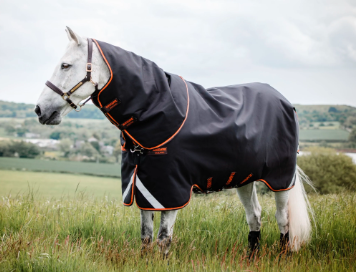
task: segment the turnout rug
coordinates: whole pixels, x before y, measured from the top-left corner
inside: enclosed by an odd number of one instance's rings
[[[284,96],[267,84],[255,83],[233,85],[206,89],[200,85],[185,80],[181,77],[164,71],[153,62],[121,48],[102,42],[94,40],[110,71],[111,76],[107,84],[93,95],[92,100],[113,124],[121,130],[122,156],[122,183],[123,203],[129,207],[135,200],[139,209],[156,210],[178,209],[187,205],[193,191],[205,193],[219,191],[225,188],[239,187],[258,180],[266,184],[271,191],[290,190],[294,185],[298,144],[298,122],[294,108]]]

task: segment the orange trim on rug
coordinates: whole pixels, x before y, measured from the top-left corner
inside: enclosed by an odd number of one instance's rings
[[[109,64],[101,48],[98,43],[94,38],[93,40],[97,46],[102,56],[108,67],[110,71],[110,75],[111,75],[109,80],[106,84],[99,92],[98,97],[98,101],[100,105],[101,108],[102,106],[102,105],[99,99],[99,97],[103,90],[111,83],[113,76],[112,70],[110,65]]]
[[[183,121],[181,125],[175,133],[168,139],[162,143],[154,147],[145,147],[141,144],[131,135],[129,133],[126,129],[124,130],[130,138],[134,141],[140,146],[145,149],[150,150],[160,147],[165,144],[169,142],[171,140],[176,136],[183,126],[187,118],[189,111],[189,94],[188,87],[184,79],[180,76],[181,80],[182,79],[186,86],[187,96],[187,106],[185,119]],[[94,38],[93,40],[97,46],[100,52],[110,71],[111,76],[109,80],[105,86],[101,89],[98,95],[98,101],[101,108],[102,106],[99,97],[102,92],[110,83],[112,81],[113,75],[111,67],[108,62],[101,48],[98,43]],[[118,127],[119,125],[109,113],[106,113],[106,116],[110,118]]]
[[[225,186],[231,185],[229,184],[231,183],[233,179],[235,174],[236,174],[236,172],[232,172],[229,177],[227,182]]]
[[[141,208],[137,203],[137,198],[135,202],[138,208],[142,210],[146,210],[159,211],[170,210],[174,210],[183,208],[188,205],[191,199],[192,195],[193,187],[195,186],[203,192],[203,191],[198,185],[194,184],[195,185],[192,185],[191,189],[190,196],[189,200],[183,205],[179,207],[169,208],[158,209],[152,208]]]
[[[250,179],[253,175],[251,172],[240,184],[240,185],[244,183]]]
[[[138,165],[136,165],[134,172],[134,178],[133,176],[134,180],[132,181],[132,185],[131,202],[128,204],[127,204],[123,202],[124,205],[127,206],[131,206],[133,201],[134,189],[135,183],[137,172]],[[124,199],[123,200],[124,202]]]
[[[122,136],[124,140],[124,145],[123,143],[122,148],[126,150],[125,146],[126,148],[126,140],[123,132],[121,132],[122,134]]]
[[[180,76],[181,80],[182,79],[186,86],[187,96],[187,106],[185,119],[183,121],[181,125],[178,129],[172,136],[162,143],[154,147],[145,147],[141,144],[131,135],[130,134],[127,130],[124,130],[130,138],[134,141],[141,147],[147,150],[151,150],[160,147],[165,144],[172,140],[179,132],[183,126],[187,118],[189,111],[189,94],[188,87],[184,79]]]
[[[99,97],[102,92],[111,82],[113,78],[113,73],[111,67],[106,58],[100,46],[96,40],[94,38],[93,40],[97,46],[97,47],[99,50],[110,71],[110,78],[109,80],[104,87],[100,90],[97,98],[100,106],[101,108],[103,107],[101,102],[100,101]],[[104,114],[112,120],[118,128],[119,125],[113,117],[108,113]]]
[[[212,186],[212,181],[213,177],[209,177],[207,180],[207,189],[210,189]]]
[[[264,183],[268,186],[270,190],[275,191],[273,192],[286,191],[291,189],[295,186],[294,185],[289,188],[285,189],[274,190],[268,183],[267,181],[263,179],[260,179],[256,181],[260,181]]]

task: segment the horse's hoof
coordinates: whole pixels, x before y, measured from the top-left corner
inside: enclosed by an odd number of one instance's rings
[[[280,237],[280,248],[283,252],[283,250],[288,250],[289,242],[289,232],[285,233],[287,234],[282,234],[281,232]]]
[[[250,231],[248,237],[249,254],[249,258],[251,259],[258,254],[259,248],[260,248],[260,244],[261,236],[260,231]]]
[[[169,256],[169,253],[162,253],[163,260],[167,260]]]

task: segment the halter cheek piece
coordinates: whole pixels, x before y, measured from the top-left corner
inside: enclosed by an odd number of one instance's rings
[[[98,83],[96,83],[92,80],[91,76],[92,68],[92,58],[93,44],[92,39],[88,38],[88,57],[86,67],[86,71],[87,73],[84,79],[82,80],[71,89],[67,92],[63,92],[57,87],[49,81],[46,81],[46,85],[51,89],[58,94],[73,108],[78,112],[79,112],[84,105],[92,98],[92,94],[84,103],[78,105],[74,104],[70,97],[76,90],[86,82],[90,81],[95,87],[95,92],[93,93],[97,93],[98,89]],[[79,106],[79,110],[77,110],[78,108]]]

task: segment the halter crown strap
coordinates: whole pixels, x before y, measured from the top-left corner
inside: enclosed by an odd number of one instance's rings
[[[92,81],[91,77],[92,67],[92,61],[93,43],[91,38],[88,38],[88,55],[86,67],[86,71],[87,73],[84,79],[83,79],[77,84],[73,87],[67,92],[66,93],[62,92],[59,88],[49,81],[45,83],[48,87],[61,96],[72,108],[76,109],[79,107],[78,106],[74,104],[70,97],[78,88],[84,84],[84,83],[89,81],[93,83],[95,87],[95,91],[94,94],[98,89],[98,84]],[[91,98],[89,97],[84,103],[80,105],[80,110],[83,105]]]

